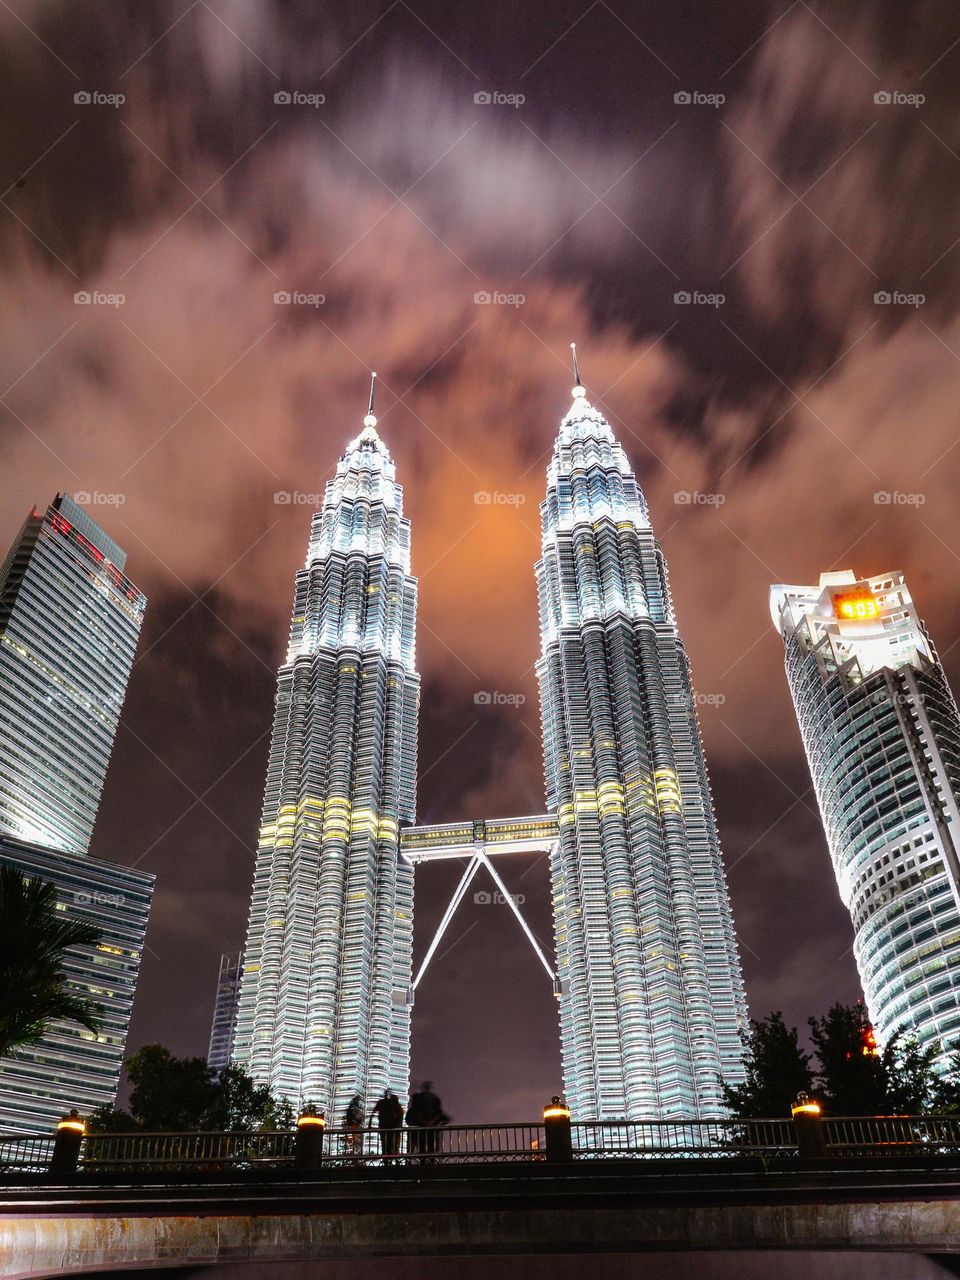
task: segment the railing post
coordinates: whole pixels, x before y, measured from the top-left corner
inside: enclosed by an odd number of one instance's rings
[[[81,1147],[85,1131],[85,1123],[76,1109],[72,1109],[68,1114],[63,1116],[58,1123],[52,1156],[49,1168],[50,1173],[59,1176],[71,1177],[77,1172]]]
[[[801,1091],[792,1107],[791,1112],[796,1133],[798,1151],[801,1158],[820,1158],[828,1155],[821,1123],[821,1109],[819,1103],[809,1099],[807,1094]]]
[[[325,1116],[311,1107],[306,1107],[296,1122],[296,1132],[294,1148],[294,1171],[299,1172],[316,1172],[322,1167],[324,1134],[326,1125]]]
[[[548,1162],[567,1162],[573,1159],[570,1111],[559,1095],[555,1095],[548,1106],[544,1108],[544,1118],[546,1158]]]

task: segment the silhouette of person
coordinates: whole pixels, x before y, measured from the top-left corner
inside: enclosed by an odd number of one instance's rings
[[[349,1154],[362,1147],[362,1138],[360,1134],[364,1121],[364,1111],[361,1096],[357,1093],[351,1100],[344,1117],[344,1130],[346,1131],[345,1146]]]
[[[443,1126],[449,1123],[449,1117],[443,1111],[439,1097],[433,1091],[432,1081],[424,1081],[419,1092],[412,1095],[406,1117],[410,1132],[408,1147],[411,1152],[418,1155],[431,1155],[439,1150],[442,1137],[441,1130]]]
[[[374,1106],[371,1117],[371,1123],[376,1120],[379,1132],[382,1155],[386,1158],[398,1156],[400,1149],[401,1131],[404,1119],[404,1111],[398,1097],[388,1088]]]

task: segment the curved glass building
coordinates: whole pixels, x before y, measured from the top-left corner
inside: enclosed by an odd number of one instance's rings
[[[895,572],[863,579],[847,571],[822,574],[818,586],[773,585],[770,598],[772,617],[785,642],[786,670],[841,896],[854,927],[854,952],[872,1022],[881,1046],[898,1030],[914,1033],[924,1043],[938,1042],[941,1066],[960,1040],[960,858],[957,843],[960,826],[960,715],[931,640],[918,617],[903,575]]]
[[[44,514],[34,507],[0,567],[0,834],[53,849],[85,855],[89,846],[145,610],[146,598],[124,574],[126,553],[68,494],[57,495]]]
[[[347,446],[312,523],[305,565],[297,574],[288,652],[280,671],[232,1059],[295,1105],[313,1103],[338,1123],[355,1093],[369,1104],[388,1087],[404,1096],[408,1086],[412,949],[413,868],[400,854],[400,826],[414,819],[419,679],[415,669],[416,580],[410,575],[410,524],[402,513],[402,490],[370,409],[362,433]]]
[[[551,858],[564,1086],[575,1119],[717,1117],[725,1114],[720,1082],[740,1083],[747,1014],[740,965],[687,657],[676,624],[664,558],[631,466],[607,421],[588,401],[578,379],[573,404],[560,426],[547,476],[547,495],[541,506],[542,557],[537,566],[542,653],[538,662],[548,809],[556,815],[559,838]]]
[[[155,879],[154,875],[87,856],[146,606],[145,595],[125,576],[126,553],[70,495],[58,494],[45,510],[33,507],[0,567],[0,864],[56,886],[57,909],[67,919],[94,923],[103,933],[97,944],[69,948],[63,966],[69,992],[100,1004],[103,1022],[96,1033],[68,1020],[54,1020],[39,1040],[0,1061],[0,1131],[27,1133],[52,1129],[65,1110],[76,1106],[84,1115],[115,1100]]]

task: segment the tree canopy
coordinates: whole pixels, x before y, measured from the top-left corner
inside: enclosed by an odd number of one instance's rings
[[[813,1073],[809,1055],[800,1048],[797,1028],[786,1028],[781,1011],[775,1011],[762,1020],[751,1020],[751,1029],[746,1044],[746,1081],[739,1087],[724,1086],[726,1101],[737,1117],[773,1117],[789,1115],[791,1105],[799,1092],[813,1092]]]
[[[293,1109],[285,1102],[275,1099],[268,1087],[256,1085],[242,1067],[230,1065],[218,1073],[201,1057],[177,1058],[160,1044],[146,1045],[124,1062],[131,1087],[128,1112],[106,1107],[98,1109],[90,1119],[90,1130],[105,1132],[142,1130],[148,1132],[230,1131],[243,1132],[253,1129],[290,1128],[294,1121]]]
[[[948,1072],[935,1072],[933,1064],[940,1049],[936,1043],[924,1046],[913,1036],[895,1035],[881,1052],[878,1048],[863,1004],[834,1004],[823,1017],[808,1019],[814,1058],[801,1048],[797,1028],[787,1028],[779,1010],[752,1022],[744,1042],[746,1078],[742,1086],[723,1085],[726,1100],[736,1118],[788,1117],[792,1103],[801,1091],[816,1097],[828,1115],[899,1115],[927,1112],[951,1113],[960,1111],[960,1052]]]

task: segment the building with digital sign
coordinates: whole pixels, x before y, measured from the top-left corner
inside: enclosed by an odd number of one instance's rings
[[[603,415],[588,402],[576,366],[572,405],[560,425],[547,473],[547,496],[541,505],[542,557],[537,566],[542,652],[538,663],[548,810],[557,818],[558,838],[551,855],[563,1075],[567,1100],[577,1120],[647,1117],[717,1117],[726,1114],[720,1081],[742,1081],[742,1040],[748,1021],[741,971],[687,656],[677,628],[664,559],[631,465]]]
[[[771,616],[784,641],[786,670],[841,897],[850,914],[854,932],[854,952],[872,1022],[881,1046],[897,1031],[915,1034],[924,1045],[938,1044],[940,1067],[960,1042],[960,715],[932,642],[917,613],[903,574],[895,572],[860,579],[850,570],[822,574],[817,586],[774,585],[770,593]]]
[[[389,1087],[403,1097],[408,1089],[412,958],[413,865],[400,856],[400,826],[414,819],[419,681],[415,666],[417,583],[410,573],[410,521],[405,519],[393,461],[377,430],[371,404],[361,432],[346,448],[312,523],[304,567],[297,573],[288,650],[280,670],[232,1059],[295,1106],[312,1103],[339,1121],[355,1093],[370,1103]]]

